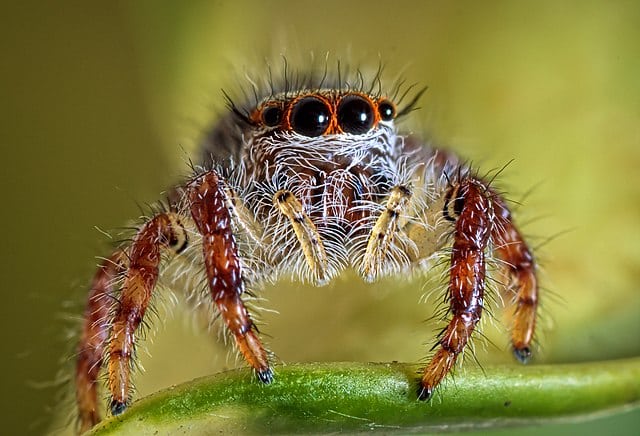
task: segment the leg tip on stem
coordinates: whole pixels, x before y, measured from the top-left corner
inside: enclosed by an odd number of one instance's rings
[[[125,402],[121,402],[116,400],[112,400],[110,406],[111,413],[113,416],[117,416],[122,414],[126,409],[127,408],[127,404]]]
[[[513,353],[515,357],[520,363],[524,364],[528,363],[532,355],[530,348],[525,346],[526,347],[518,348],[513,347]]]
[[[433,388],[428,386],[420,386],[417,393],[418,395],[418,400],[423,401],[428,401],[431,399],[433,392]]]
[[[270,368],[266,368],[268,369],[260,370],[256,371],[258,378],[261,382],[265,384],[269,384],[273,381],[274,377],[274,374],[272,369]]]

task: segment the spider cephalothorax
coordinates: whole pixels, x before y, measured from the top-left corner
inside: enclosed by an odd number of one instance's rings
[[[78,405],[82,430],[99,421],[96,382],[103,360],[107,363],[112,415],[123,413],[130,400],[130,369],[136,334],[165,263],[160,262],[162,252],[178,256],[196,244],[196,261],[203,267],[211,297],[240,353],[262,382],[270,383],[273,378],[272,364],[242,298],[244,292],[281,276],[318,285],[326,283],[348,268],[357,271],[365,281],[373,281],[383,276],[424,271],[430,258],[448,249],[450,253],[448,296],[450,301],[449,322],[439,338],[434,357],[424,370],[417,396],[424,401],[447,374],[470,339],[483,308],[487,252],[492,252],[514,285],[516,313],[511,339],[517,359],[527,361],[535,326],[538,291],[533,257],[514,224],[502,197],[450,153],[435,148],[415,136],[398,132],[395,117],[409,113],[412,103],[398,112],[394,96],[338,85],[334,87],[306,86],[272,93],[244,110],[232,105],[231,110],[208,135],[204,145],[204,168],[174,190],[170,207],[144,222],[131,242],[117,250],[97,271],[87,307],[76,372]]]

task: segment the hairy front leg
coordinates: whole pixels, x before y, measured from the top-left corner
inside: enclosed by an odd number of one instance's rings
[[[159,275],[159,267],[162,249],[169,249],[176,253],[180,252],[186,247],[187,237],[178,215],[172,212],[158,214],[143,225],[135,237],[127,253],[129,260],[122,289],[116,307],[112,323],[108,351],[108,385],[112,398],[110,406],[112,415],[118,415],[124,412],[130,400],[131,381],[130,379],[132,354],[135,346],[135,334],[144,316]]]
[[[240,352],[262,382],[267,383],[272,381],[273,373],[268,361],[267,354],[258,336],[253,322],[241,298],[245,288],[242,266],[231,224],[232,219],[228,205],[229,200],[226,196],[223,182],[215,172],[207,172],[192,182],[188,187],[188,198],[192,217],[202,237],[204,263],[209,287],[213,300],[236,344]]]
[[[98,403],[98,384],[97,380],[102,367],[104,350],[109,334],[109,320],[110,312],[114,302],[114,294],[119,275],[123,272],[126,261],[126,256],[121,250],[117,250],[99,266],[93,279],[84,315],[84,321],[77,354],[75,379],[76,401],[78,409],[79,429],[80,434],[87,431],[101,420]]]
[[[503,266],[512,282],[507,285],[515,289],[515,311],[511,339],[514,355],[521,363],[526,363],[531,357],[531,346],[536,324],[536,314],[539,300],[535,260],[530,250],[513,222],[510,212],[501,199],[497,198],[494,204],[496,218],[492,233],[492,238],[494,242],[496,256],[503,261]]]
[[[448,191],[443,210],[444,217],[455,222],[448,290],[452,317],[437,343],[435,354],[424,371],[418,395],[419,400],[428,400],[432,395],[434,389],[450,371],[459,355],[467,344],[482,314],[485,280],[485,253],[491,233],[492,217],[490,194],[482,182],[472,179],[463,179]]]

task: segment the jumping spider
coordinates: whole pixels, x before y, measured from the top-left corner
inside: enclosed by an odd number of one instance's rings
[[[273,381],[272,364],[243,300],[244,291],[283,275],[316,285],[325,284],[350,267],[366,281],[428,269],[429,259],[442,250],[450,250],[448,292],[450,321],[439,337],[433,358],[423,371],[417,398],[427,401],[461,354],[482,314],[487,254],[494,255],[513,288],[515,309],[511,340],[515,358],[527,362],[535,326],[538,295],[535,262],[501,195],[452,153],[434,147],[416,136],[399,132],[394,122],[410,112],[421,93],[399,110],[396,90],[389,95],[373,90],[380,83],[377,75],[371,87],[344,83],[338,78],[332,82],[325,76],[318,80],[309,75],[293,87],[287,79],[279,90],[271,82],[269,95],[244,109],[230,102],[228,112],[208,135],[203,146],[203,169],[194,169],[195,176],[170,192],[168,206],[140,226],[132,240],[118,249],[100,266],[92,282],[77,356],[76,391],[81,431],[99,422],[97,380],[103,363],[107,364],[111,414],[120,415],[131,401],[130,375],[135,338],[159,277],[166,270],[168,258],[185,256],[186,247],[204,272],[213,303],[241,354],[263,384]]]

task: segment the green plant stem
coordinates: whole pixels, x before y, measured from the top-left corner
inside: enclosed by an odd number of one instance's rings
[[[123,415],[106,420],[94,429],[93,434],[145,434],[181,432],[195,433],[206,430],[207,435],[220,432],[239,433],[362,432],[374,429],[409,431],[447,430],[474,427],[496,427],[547,421],[606,412],[639,405],[640,399],[640,358],[624,360],[561,365],[515,366],[494,366],[459,370],[455,377],[447,380],[429,403],[417,401],[419,366],[398,363],[381,364],[345,363],[299,364],[278,367],[275,381],[269,386],[262,385],[246,370],[235,370],[202,378],[158,392],[134,403]]]

